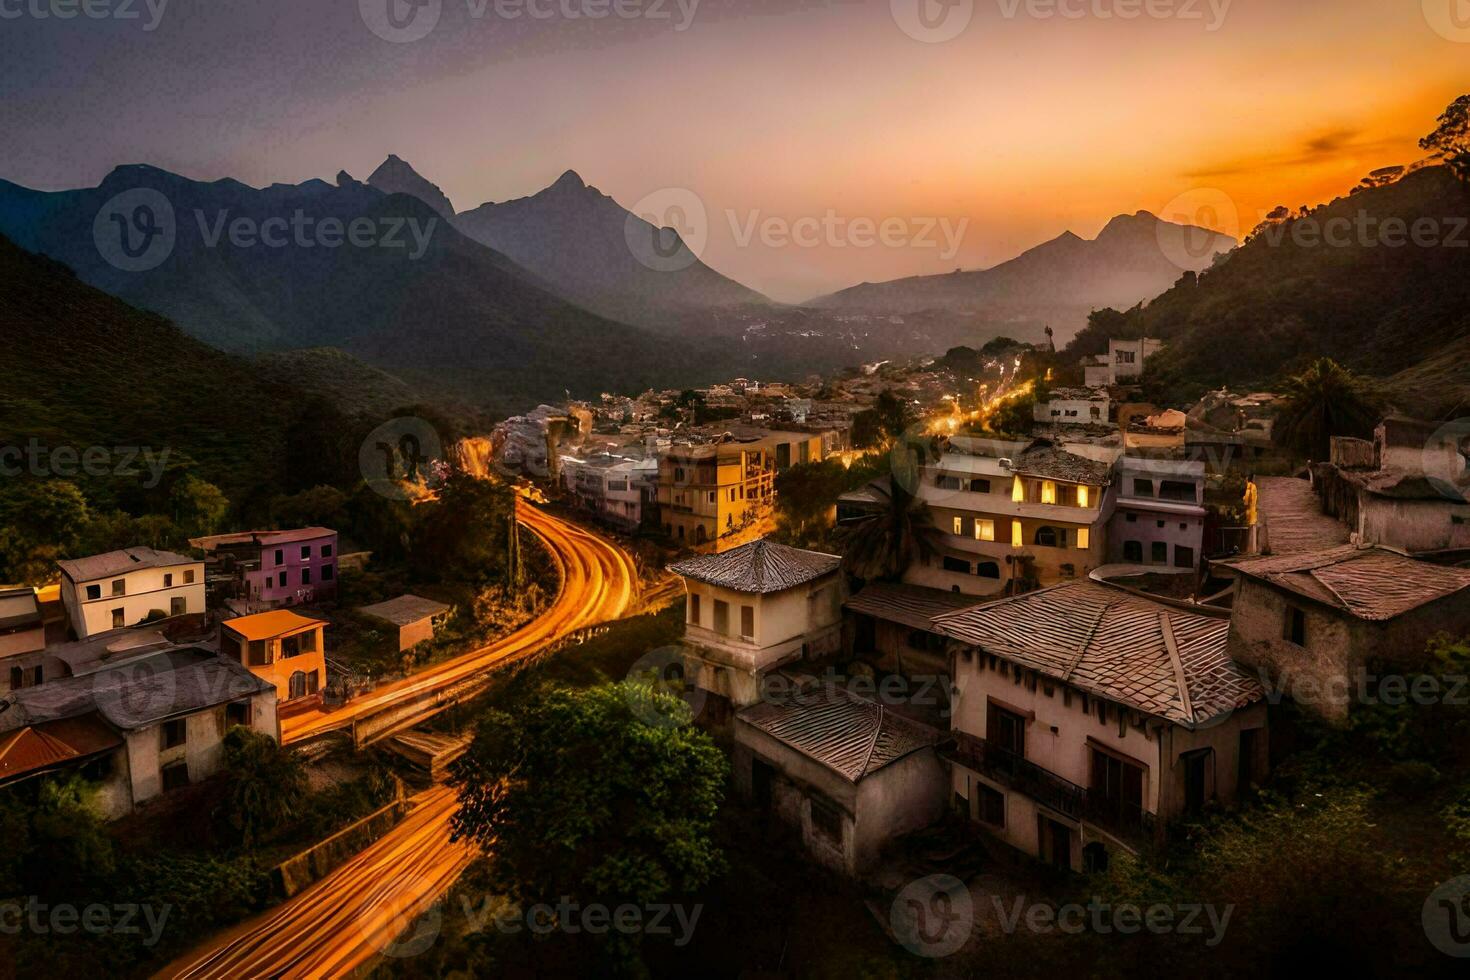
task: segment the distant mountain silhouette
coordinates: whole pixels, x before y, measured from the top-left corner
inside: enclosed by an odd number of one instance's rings
[[[770,304],[765,296],[722,275],[698,259],[674,229],[662,229],[629,212],[614,199],[587,185],[577,173],[568,169],[556,182],[534,195],[500,203],[491,202],[457,216],[455,225],[466,235],[502,253],[543,278],[562,295],[591,310],[615,318],[670,330],[690,326],[691,315],[708,309]],[[634,249],[658,241],[656,268],[642,261]]]
[[[900,314],[922,311],[1003,314],[1047,319],[1061,315],[1070,322],[1060,325],[1077,329],[1089,309],[1111,306],[1129,307],[1169,289],[1186,271],[1207,268],[1218,253],[1232,249],[1237,243],[1225,235],[1163,221],[1147,211],[1114,217],[1093,241],[1067,232],[1008,261],[988,269],[907,278],[879,283],[864,283],[811,301],[818,308]]]
[[[438,186],[423,178],[411,166],[396,155],[391,155],[368,177],[367,184],[388,194],[401,193],[416,197],[431,207],[441,216],[452,220],[456,212],[451,202]]]
[[[1470,189],[1443,166],[1426,166],[1389,185],[1352,193],[1284,222],[1260,230],[1224,262],[1121,317],[1104,314],[1078,345],[1106,346],[1105,334],[1162,337],[1170,345],[1156,360],[1161,383],[1185,397],[1206,387],[1264,385],[1324,354],[1362,373],[1385,379],[1403,408],[1431,415],[1470,408],[1470,218]],[[1407,232],[1426,221],[1432,238],[1415,245]],[[1397,218],[1405,232],[1396,237],[1388,220]]]
[[[717,351],[683,344],[585,311],[544,288],[540,280],[503,255],[462,235],[415,195],[389,194],[341,174],[335,186],[320,180],[256,189],[234,180],[198,182],[145,165],[117,167],[97,188],[47,193],[0,181],[0,233],[71,266],[83,280],[138,306],[165,314],[194,336],[230,351],[267,351],[326,346],[341,348],[428,394],[457,397],[494,412],[512,412],[570,390],[577,395],[713,379],[723,370]],[[175,239],[170,250],[137,201],[140,194],[171,209]],[[130,271],[127,249],[163,248],[156,267]],[[395,180],[407,176],[402,168],[389,168]]]

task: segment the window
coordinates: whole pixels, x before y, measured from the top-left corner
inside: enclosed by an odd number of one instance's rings
[[[1076,543],[1077,550],[1090,550],[1090,528],[1081,528],[1077,530]]]
[[[1143,552],[1142,543],[1138,541],[1125,541],[1123,547],[1123,557],[1126,562],[1139,563],[1143,562]]]
[[[960,477],[941,475],[936,478],[936,485],[938,489],[953,490],[961,490]]]
[[[186,760],[161,767],[162,787],[164,791],[170,791],[189,785],[188,769]]]
[[[125,610],[122,608],[116,608],[111,611],[111,616],[112,628],[122,628],[126,626],[125,617]]]
[[[970,574],[971,570],[971,565],[969,561],[949,556],[944,556],[942,560],[942,566],[945,571],[956,572],[962,574]]]
[[[229,703],[226,707],[226,727],[243,726],[249,727],[251,720],[251,702],[246,700]]]
[[[1000,748],[1024,759],[1025,753],[1025,717],[993,702],[987,702],[987,719],[986,740]]]
[[[1260,729],[1243,730],[1239,733],[1238,758],[1237,794],[1244,793],[1255,782],[1255,760]]]
[[[300,551],[300,557],[303,559],[310,559],[312,554],[312,550],[310,545],[302,545]]]
[[[1116,363],[1121,364],[1133,364],[1136,360],[1136,352],[1128,350],[1115,350],[1116,359]]]
[[[995,524],[993,520],[983,519],[975,519],[974,524],[974,535],[976,540],[993,542],[995,539]]]
[[[1041,487],[1041,503],[1046,504],[1055,504],[1057,501],[1057,486],[1055,482],[1051,481],[1043,481]]]
[[[717,493],[714,491],[709,491],[707,495],[709,504],[715,504],[717,501]]]
[[[729,635],[729,606],[727,602],[717,599],[714,603],[714,631],[722,635]]]
[[[187,728],[186,719],[180,718],[164,722],[161,727],[162,739],[162,749],[166,750],[185,745],[187,738]]]
[[[1139,497],[1153,497],[1153,483],[1151,479],[1135,478],[1133,482],[1134,496]]]
[[[1170,481],[1166,480],[1161,482],[1159,490],[1160,499],[1179,501],[1193,502],[1196,498],[1196,492],[1194,483],[1178,481]]]
[[[991,487],[991,481],[988,479],[972,479],[969,484],[969,488],[970,492],[983,493],[988,494],[992,492]]]
[[[334,565],[323,565],[320,570],[321,578],[323,582],[334,580]]]
[[[307,585],[311,584],[312,569],[308,567],[301,569],[301,585]]]
[[[1001,792],[985,784],[976,784],[977,816],[980,821],[989,825],[999,828],[1005,828],[1005,797]]]
[[[284,550],[278,548],[274,553],[274,564],[277,566],[284,564]]]
[[[124,579],[118,579],[111,582],[111,596],[122,596],[126,594],[126,584]]]
[[[843,839],[843,819],[841,810],[830,800],[814,795],[810,801],[811,825],[813,834],[840,846]]]
[[[1024,537],[1022,525],[1019,520],[1012,520],[1012,541],[1011,543],[1013,548],[1020,548],[1024,546]]]
[[[1283,634],[1287,641],[1299,646],[1305,646],[1306,632],[1305,612],[1301,608],[1289,606],[1286,611]]]
[[[1086,486],[1078,486],[1076,490],[1077,507],[1090,507],[1090,488]]]
[[[293,700],[306,696],[308,686],[307,673],[303,671],[296,671],[290,675],[288,683],[288,698]]]
[[[1094,808],[1099,815],[1119,823],[1131,823],[1141,819],[1143,808],[1143,792],[1144,768],[1093,747],[1091,751],[1091,781],[1088,798],[1089,806]]]
[[[1137,523],[1137,514],[1133,513],[1127,513],[1126,516],[1126,521],[1129,523]]]
[[[173,576],[170,572],[163,575],[163,584],[165,588],[172,587],[173,583]]]
[[[321,551],[320,556],[323,558],[329,558],[333,556],[333,544],[323,544],[321,547]]]
[[[187,614],[188,610],[187,598],[180,596],[176,596],[170,598],[170,616],[181,616]]]
[[[267,642],[263,640],[252,640],[248,645],[250,666],[268,666],[271,662]]]
[[[1195,563],[1194,560],[1194,551],[1192,548],[1180,545],[1176,545],[1174,549],[1174,566],[1182,568],[1193,568]]]
[[[1151,555],[1150,562],[1154,564],[1166,564],[1168,560],[1168,546],[1166,542],[1155,541],[1151,543]]]
[[[695,625],[699,625],[701,621],[701,595],[692,593],[689,597],[688,622]]]
[[[96,584],[86,586],[86,600],[96,600],[101,598],[101,586]]]
[[[1012,502],[1020,503],[1025,501],[1025,490],[1023,482],[1019,476],[1015,476],[1013,480],[1012,497]]]
[[[978,562],[975,567],[975,576],[992,579],[1000,579],[1000,572],[999,565],[994,562]]]
[[[1067,548],[1067,529],[1048,526],[1038,528],[1034,537],[1034,544],[1046,547]]]
[[[24,670],[17,666],[10,669],[10,688],[12,691],[21,689],[25,686],[24,681]]]
[[[755,631],[755,611],[753,606],[747,605],[741,605],[741,638],[754,641]]]
[[[194,569],[186,569],[183,573],[183,580],[184,584],[193,584],[195,581],[195,577],[196,573]]]
[[[952,519],[953,534],[958,536],[963,534],[963,518],[958,516],[957,516]]]

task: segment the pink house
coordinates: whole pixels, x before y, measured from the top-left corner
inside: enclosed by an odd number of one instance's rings
[[[238,599],[273,607],[327,601],[335,599],[337,588],[338,534],[333,530],[321,526],[290,530],[240,532],[190,540],[191,544],[203,550],[206,557],[206,580],[213,600]]]

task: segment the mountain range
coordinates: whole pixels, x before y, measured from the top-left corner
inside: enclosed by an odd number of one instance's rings
[[[1238,244],[1234,239],[1214,232],[1162,220],[1147,211],[1114,217],[1092,241],[1069,231],[992,268],[861,284],[813,300],[811,305],[825,309],[893,313],[940,310],[956,313],[1049,314],[1057,323],[1059,335],[1081,327],[1089,310],[1106,307],[1130,307],[1168,290],[1186,271],[1201,271]]]

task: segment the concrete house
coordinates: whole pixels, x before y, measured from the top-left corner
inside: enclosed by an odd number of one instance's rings
[[[817,658],[836,651],[840,647],[842,584],[837,556],[797,549],[762,539],[728,552],[692,558],[670,566],[670,570],[683,577],[687,593],[687,617],[683,644],[687,678],[709,696],[711,724],[718,727],[732,709],[751,705],[760,699],[763,678],[777,668],[805,658]]]
[[[155,633],[155,639],[119,645],[85,641],[68,645],[67,662],[74,675],[8,694],[0,715],[0,784],[13,784],[59,770],[79,770],[92,787],[91,800],[105,818],[114,820],[131,812],[136,806],[169,791],[214,775],[223,763],[223,736],[230,727],[240,724],[279,739],[274,687],[243,668],[201,647],[170,645]]]
[[[267,609],[306,603],[330,601],[336,597],[339,548],[337,532],[322,526],[287,530],[238,532],[193,539],[189,543],[205,552],[211,590],[220,600],[235,599],[254,607]]]
[[[1118,452],[1107,447],[1094,447],[1101,459],[1062,450],[1044,442],[1018,442],[955,436],[938,462],[921,467],[917,497],[927,504],[939,535],[936,552],[904,573],[905,583],[976,596],[997,596],[1083,576],[1106,562],[1105,527],[1113,506],[1112,463]]]
[[[13,690],[42,683],[47,673],[44,669],[45,626],[35,590],[29,587],[11,589],[0,589],[0,674],[8,683],[8,689]]]
[[[658,503],[660,518],[665,534],[683,546],[717,551],[735,547],[760,535],[770,524],[774,499],[775,459],[771,447],[757,441],[675,447],[659,459]]]
[[[953,747],[947,751],[953,800],[974,822],[1015,848],[1062,869],[1089,870],[1105,867],[1111,854],[1161,836],[1167,823],[1210,804],[1234,802],[1241,788],[1263,776],[1267,763],[1265,690],[1227,655],[1228,620],[1223,616],[1087,579],[938,616],[930,628],[949,638],[955,694],[951,703]]]
[[[188,615],[202,615],[205,611],[204,563],[178,554],[139,546],[80,559],[58,561],[61,574],[61,596],[73,633],[81,639],[116,628],[136,626],[142,622]]]
[[[1125,456],[1119,459],[1117,469],[1117,503],[1108,526],[1107,554],[1109,563],[1160,566],[1197,571],[1201,562],[1206,514],[1205,501],[1205,462]]]
[[[326,682],[324,650],[324,621],[299,615],[289,610],[276,610],[228,620],[221,624],[221,653],[225,658],[244,667],[273,686],[280,706],[295,709],[319,701]]]
[[[1350,545],[1321,551],[1225,560],[1213,563],[1216,573],[1235,578],[1229,644],[1231,658],[1259,673],[1304,708],[1329,721],[1343,724],[1359,691],[1370,690],[1374,675],[1428,670],[1426,647],[1436,634],[1464,635],[1470,632],[1470,569],[1441,566],[1377,548],[1360,549]]]
[[[397,648],[401,653],[420,643],[432,639],[436,630],[452,612],[452,606],[410,594],[406,594],[387,601],[359,608],[359,613],[384,623],[396,632]]]
[[[855,874],[871,867],[891,838],[934,823],[943,813],[947,779],[933,748],[938,734],[837,686],[799,675],[782,676],[786,683],[773,686],[766,699],[735,715],[733,767],[737,788],[760,808],[795,828],[815,860],[839,872]]]
[[[1038,423],[1049,425],[1108,425],[1111,401],[1105,388],[1059,388],[1051,391],[1046,401],[1038,400],[1034,407],[1034,420]]]

